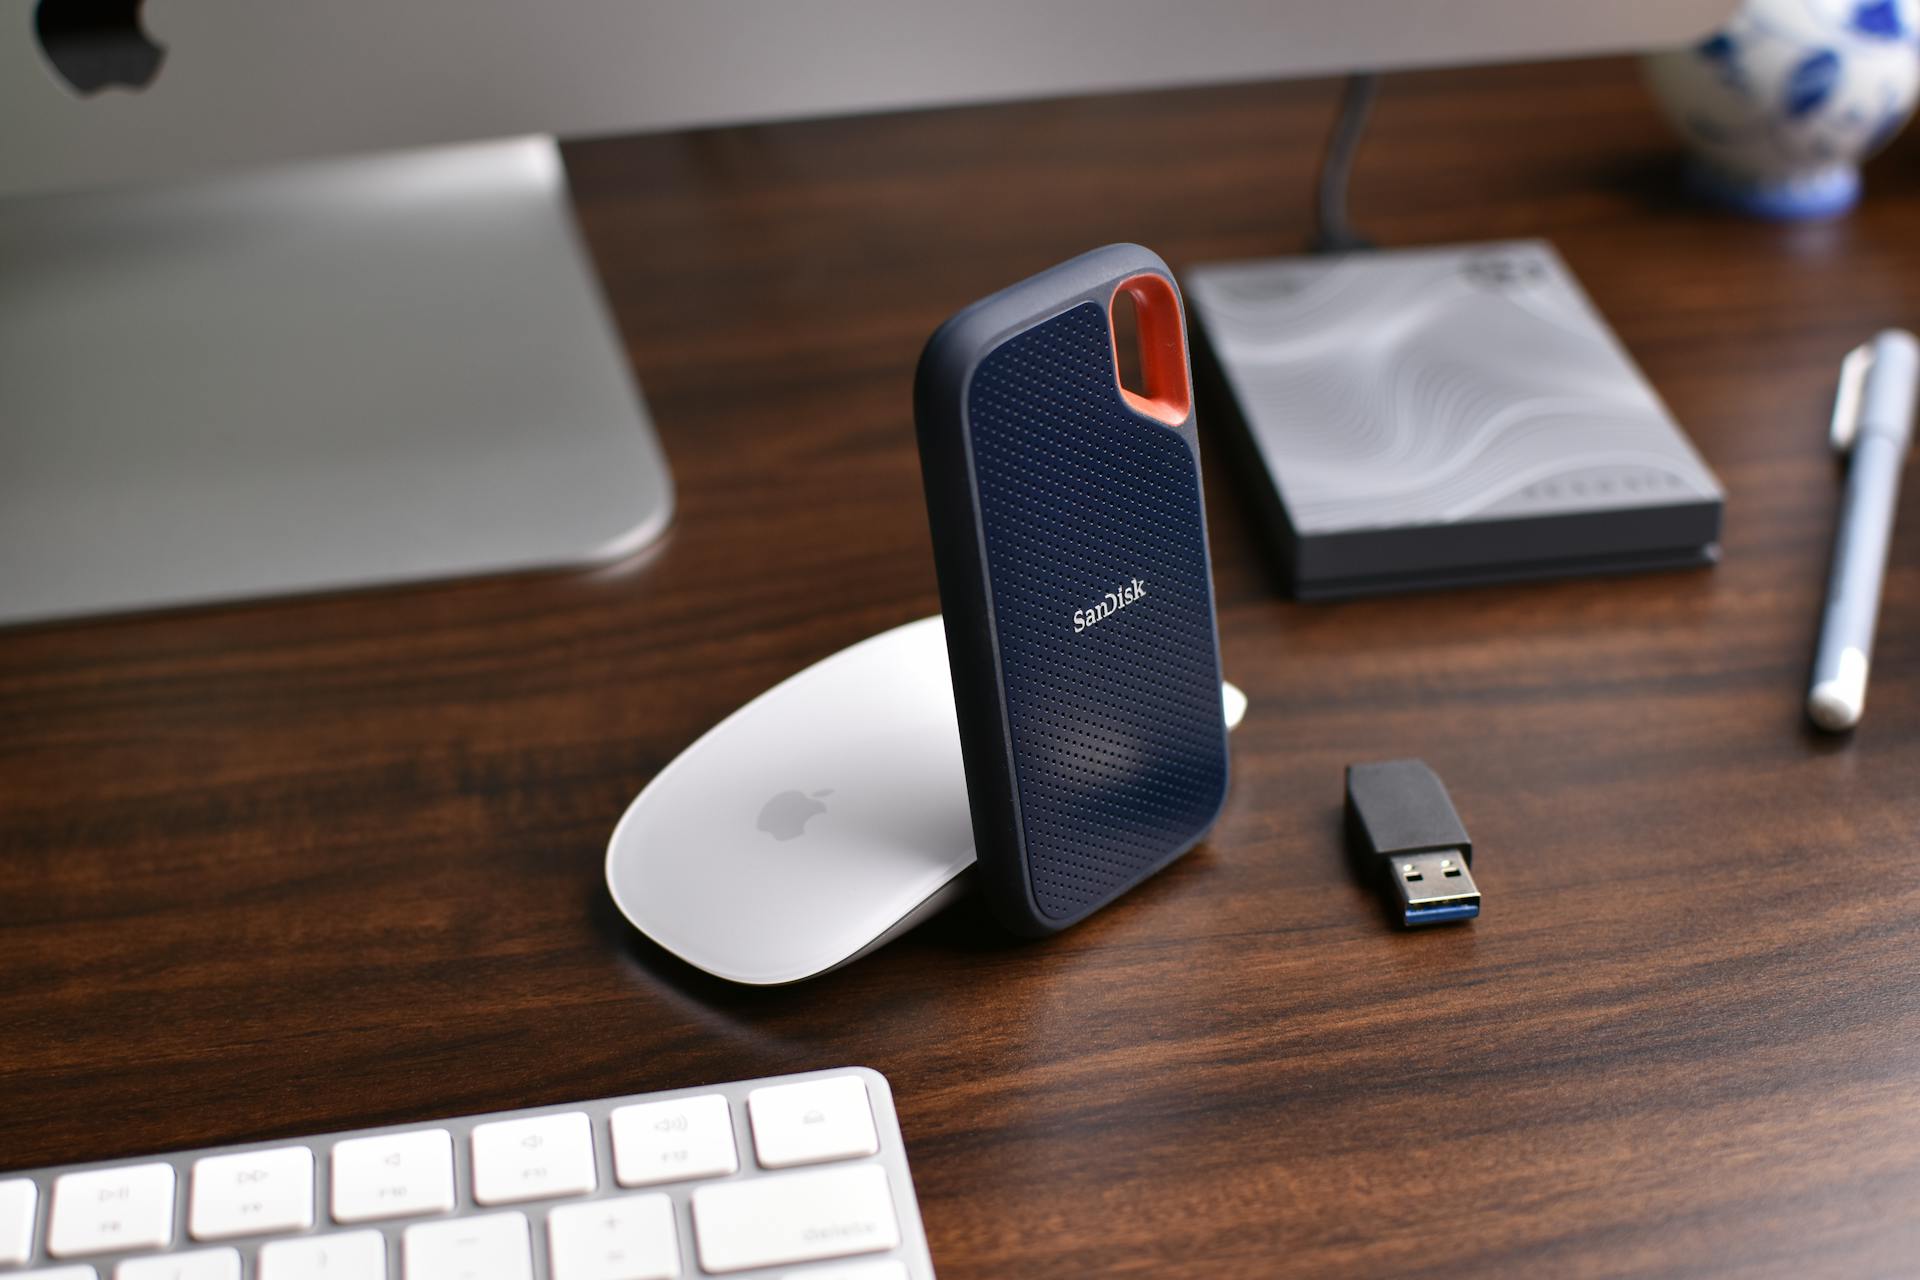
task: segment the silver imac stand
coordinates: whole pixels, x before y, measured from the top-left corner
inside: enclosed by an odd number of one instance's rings
[[[516,570],[604,563],[638,550],[665,529],[673,504],[670,475],[575,227],[556,145],[537,138],[320,163],[175,187],[0,200],[0,624]]]

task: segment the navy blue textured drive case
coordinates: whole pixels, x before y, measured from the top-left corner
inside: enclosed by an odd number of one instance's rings
[[[1072,925],[1182,855],[1207,833],[1224,802],[1229,773],[1218,644],[1184,322],[1172,274],[1156,255],[1137,245],[1115,245],[1084,255],[974,304],[937,330],[921,358],[915,385],[916,420],[981,880],[994,912],[1016,932],[1047,933]],[[1124,290],[1138,316],[1143,391],[1122,389],[1110,308]]]

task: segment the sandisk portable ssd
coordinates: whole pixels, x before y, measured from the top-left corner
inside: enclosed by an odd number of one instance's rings
[[[1017,933],[1045,934],[1077,922],[1167,865],[1204,838],[1224,802],[1229,772],[1217,632],[1185,325],[1178,289],[1164,261],[1141,246],[1121,244],[1087,253],[973,304],[952,317],[930,338],[915,376],[916,422],[982,889],[998,917]],[[1138,390],[1122,385],[1114,312],[1130,303],[1137,334]]]

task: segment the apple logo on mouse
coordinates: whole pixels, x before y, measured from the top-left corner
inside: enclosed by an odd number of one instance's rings
[[[806,824],[813,818],[827,810],[821,799],[833,793],[829,789],[815,792],[809,795],[797,790],[787,790],[775,795],[761,808],[756,825],[757,829],[784,843],[804,835]]]
[[[90,96],[109,86],[136,91],[148,87],[158,75],[166,50],[147,34],[140,21],[141,0],[40,0],[36,8],[35,29],[38,43],[49,65],[79,95]]]

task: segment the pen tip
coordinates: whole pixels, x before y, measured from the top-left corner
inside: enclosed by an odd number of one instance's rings
[[[1810,718],[1819,728],[1831,732],[1843,732],[1856,726],[1863,712],[1862,700],[1849,696],[1850,690],[1843,688],[1844,681],[1831,680],[1818,683],[1810,692],[1807,705]]]

